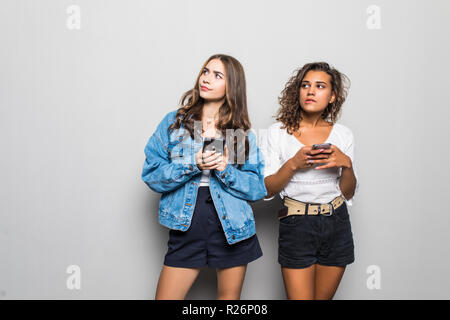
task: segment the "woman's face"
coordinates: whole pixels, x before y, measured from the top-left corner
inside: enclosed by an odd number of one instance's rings
[[[205,67],[199,79],[199,83],[198,83],[200,95],[203,99],[210,101],[217,101],[222,99],[225,97],[226,89],[226,78],[225,69],[223,63],[218,59],[211,59]]]
[[[333,91],[332,93],[331,76],[323,71],[314,71],[312,70],[307,72],[302,81],[300,87],[300,93],[299,102],[303,110],[308,113],[321,113],[328,105],[330,103],[334,102],[335,97]]]

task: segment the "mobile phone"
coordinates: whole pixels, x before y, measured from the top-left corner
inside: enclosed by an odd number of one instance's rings
[[[315,144],[312,146],[312,150],[321,149],[327,149],[331,148],[332,143],[326,143],[322,144]]]
[[[225,140],[221,139],[218,139],[207,137],[204,139],[203,146],[203,153],[207,152],[208,151],[214,151],[218,154],[223,154],[223,152],[225,144]]]

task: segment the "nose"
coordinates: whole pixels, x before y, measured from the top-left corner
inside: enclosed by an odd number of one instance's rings
[[[210,78],[212,74],[213,73],[208,73],[207,75],[203,75],[202,80],[204,83],[209,83],[207,84],[211,83]]]
[[[315,89],[311,86],[308,90],[307,95],[309,96],[310,95],[314,96],[315,94]]]

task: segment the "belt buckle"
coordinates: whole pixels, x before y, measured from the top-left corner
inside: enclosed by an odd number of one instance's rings
[[[326,214],[322,214],[322,215],[327,216],[332,216],[334,212],[334,208],[332,204],[330,203],[326,204],[330,206],[330,212]],[[321,206],[320,204],[319,208],[321,209],[322,204]]]

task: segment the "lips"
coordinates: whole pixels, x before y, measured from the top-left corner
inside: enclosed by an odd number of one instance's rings
[[[306,98],[305,103],[308,103],[317,102],[313,99],[307,99]]]
[[[210,89],[205,86],[201,86],[201,90],[204,91],[209,91],[212,89]]]

